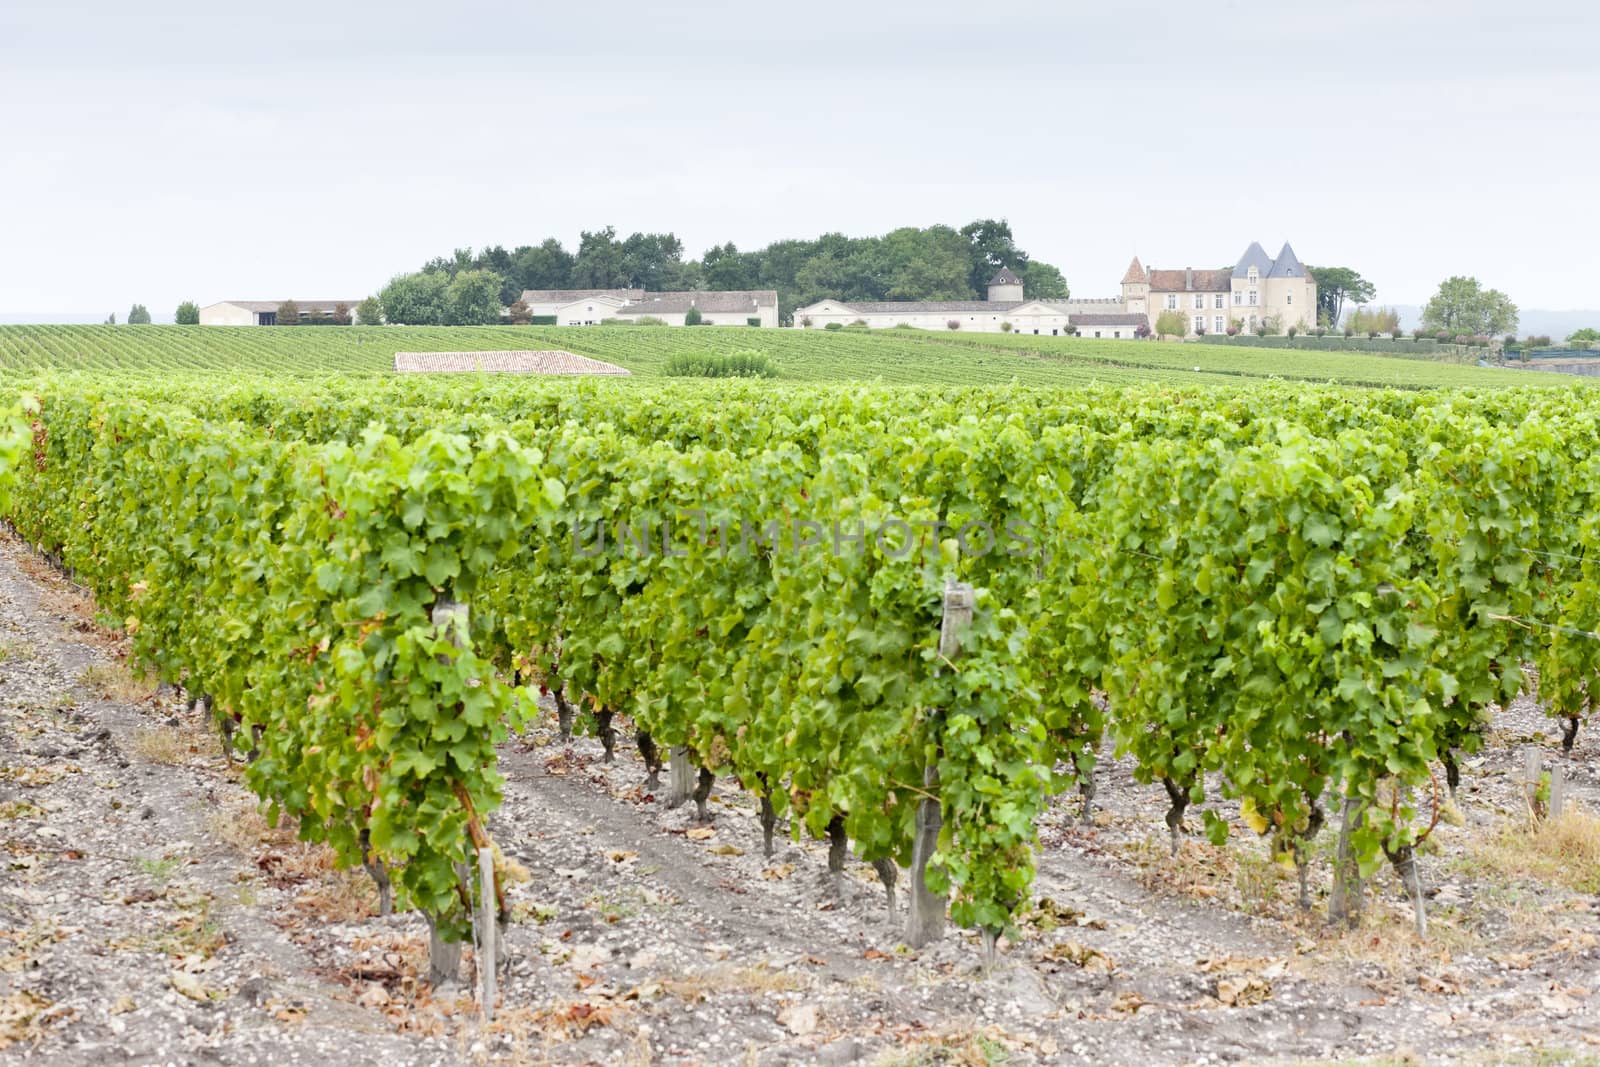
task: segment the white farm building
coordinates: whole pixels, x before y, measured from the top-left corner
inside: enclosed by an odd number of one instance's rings
[[[1127,311],[1121,298],[1078,300],[1024,299],[1022,281],[1008,268],[1003,268],[989,281],[986,301],[851,301],[825,299],[794,311],[794,323],[799,328],[822,329],[833,323],[848,325],[861,322],[878,329],[905,326],[931,330],[951,329],[972,332],[1008,332],[1045,335],[1066,335],[1073,326],[1083,336],[1132,339],[1138,327],[1147,321],[1146,316]]]
[[[237,300],[214,303],[200,309],[198,322],[202,325],[247,326],[276,326],[279,309],[289,301],[259,301]],[[353,315],[355,307],[361,302],[359,298],[355,300],[293,300],[301,317],[322,318],[333,318]]]
[[[607,320],[627,322],[650,316],[672,326],[683,326],[691,309],[699,311],[702,325],[753,326],[772,328],[778,326],[778,296],[775,290],[651,292],[641,289],[591,289],[587,290],[527,290],[520,296],[536,323],[552,319],[554,325],[597,325]]]

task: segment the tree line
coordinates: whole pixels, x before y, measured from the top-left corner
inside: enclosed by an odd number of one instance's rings
[[[714,246],[699,259],[685,258],[683,241],[673,233],[635,233],[620,238],[613,226],[582,232],[576,252],[567,250],[557,238],[508,250],[499,245],[476,251],[468,247],[426,262],[419,271],[395,276],[378,296],[387,322],[411,324],[491,324],[528,289],[776,290],[781,321],[790,322],[794,309],[827,297],[850,300],[983,300],[989,279],[1004,266],[1022,278],[1027,297],[1065,299],[1070,291],[1060,270],[1020,249],[1007,220],[981,219],[957,229],[943,225],[901,228],[881,236],[851,237],[835,232],[813,239],[783,239],[756,250],[742,251],[732,242]]]

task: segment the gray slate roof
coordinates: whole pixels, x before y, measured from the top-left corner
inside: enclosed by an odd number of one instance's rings
[[[521,299],[528,304],[542,304],[551,303],[564,304],[604,296],[624,301],[637,299],[645,295],[644,289],[573,289],[571,290],[526,290],[521,295]]]
[[[617,310],[617,316],[685,313],[693,306],[703,313],[740,313],[753,314],[763,307],[777,307],[777,293],[773,290],[751,291],[706,291],[644,293]]]
[[[999,271],[987,284],[991,286],[998,285],[1018,285],[1022,284],[1022,280],[1012,272],[1009,267],[1003,266]]]
[[[1268,277],[1288,277],[1303,278],[1307,277],[1307,272],[1296,256],[1290,245],[1286,242],[1274,263]]]
[[[1233,269],[1232,278],[1241,279],[1248,277],[1248,268],[1255,265],[1261,277],[1268,277],[1274,263],[1259,243],[1253,241]]]
[[[1031,299],[1016,301],[854,301],[829,300],[847,310],[862,314],[930,314],[990,312],[1004,314],[1024,306],[1037,303],[1045,306],[1058,313],[1070,315],[1079,314],[1082,308],[1094,308],[1096,314],[1110,313],[1098,309],[1114,307],[1120,309],[1121,301],[1115,297],[1083,300]]]
[[[1068,320],[1072,326],[1130,326],[1147,325],[1148,321],[1145,315],[1137,313],[1092,313],[1088,314],[1072,314]]]
[[[315,314],[332,314],[341,303],[353,311],[363,298],[359,298],[352,300],[294,300],[299,312]],[[230,300],[219,302],[254,312],[275,312],[286,301],[256,301]]]

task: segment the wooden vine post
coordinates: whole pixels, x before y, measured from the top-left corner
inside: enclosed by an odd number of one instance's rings
[[[928,890],[926,880],[930,860],[937,848],[942,825],[940,801],[930,794],[919,801],[916,814],[906,941],[912,948],[919,948],[943,937],[946,917],[946,899]],[[945,590],[939,648],[940,658],[953,664],[960,654],[962,637],[972,621],[975,598],[972,586],[962,583],[949,582]],[[935,794],[939,784],[938,768],[936,759],[924,769],[923,784],[927,793]]]
[[[429,955],[429,982],[436,986],[457,980],[459,976],[462,947],[461,941],[449,942],[443,939],[436,916],[428,913],[430,932]],[[453,646],[461,647],[462,635],[468,631],[469,609],[467,604],[455,601],[445,595],[436,600],[432,609],[431,619],[435,633],[447,633]],[[458,865],[457,876],[465,882],[465,865]]]
[[[478,849],[478,860],[481,894],[477,966],[481,985],[481,1010],[484,1021],[493,1021],[496,998],[497,908],[495,889],[494,856],[492,847]]]

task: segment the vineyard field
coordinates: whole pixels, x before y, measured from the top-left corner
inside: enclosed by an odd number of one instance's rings
[[[1244,368],[1089,386],[651,380],[617,383],[336,373],[218,375],[221,366],[38,374],[0,385],[0,503],[13,530],[0,570],[27,552],[72,580],[128,661],[185,698],[167,720],[191,730],[177,753],[211,750],[272,824],[371,881],[376,910],[421,913],[428,944],[360,963],[392,999],[445,983],[485,923],[558,968],[603,1029],[665,994],[637,979],[659,952],[756,953],[775,942],[794,960],[838,951],[937,983],[962,966],[979,987],[997,967],[1035,1012],[1005,1037],[1018,1062],[1046,1062],[1083,1027],[1113,1044],[1119,1019],[1155,1041],[1169,1007],[1209,1029],[1208,1012],[1253,1009],[1286,1048],[1305,1049],[1286,1003],[1329,981],[1452,997],[1492,971],[1507,923],[1553,922],[1515,942],[1541,991],[1530,1004],[1577,1004],[1600,975],[1600,917],[1580,894],[1600,891],[1592,699],[1600,658],[1600,423],[1585,387],[1497,389],[1475,369],[1372,358],[1382,365],[1464,374],[1482,388],[1364,388],[1261,380]],[[651,928],[666,887],[723,913],[845,912],[721,944],[683,928]],[[1052,367],[1028,342],[791,334],[783,343],[836,357],[907,345]],[[589,330],[558,343],[643,347],[669,330]],[[553,1002],[528,1010],[562,1041],[592,1038]],[[55,720],[54,669],[39,676],[30,738]],[[812,1034],[818,1008],[773,1007],[787,1041]],[[7,769],[8,780],[65,790],[71,783],[42,763]],[[321,950],[348,960],[382,942],[368,926],[344,949],[324,930]],[[1530,906],[1512,882],[1531,864],[1541,878]],[[542,924],[575,911],[592,913],[556,938]],[[822,1011],[835,1021],[862,1017],[844,994]],[[1179,928],[1216,947],[1196,961]],[[740,996],[775,972],[740,971]],[[589,1044],[587,1058],[617,1059],[619,1046]],[[1074,989],[1072,1007],[1046,992],[1059,980]],[[1099,1044],[1097,1062],[1137,1061]],[[1474,1012],[1499,995],[1486,976]],[[1575,1006],[1562,1041],[1589,1021]],[[507,1004],[529,988],[507,977]]]
[[[1274,378],[1408,388],[1526,385],[1514,372],[1369,355],[1247,349],[1191,344],[902,331],[853,332],[627,327],[351,327],[249,328],[152,326],[0,326],[0,376],[24,376],[46,371],[264,374],[289,378],[390,374],[395,351],[471,351],[557,348],[615,363],[645,378],[660,376],[673,355],[761,351],[778,364],[781,379],[795,382],[872,381],[896,384],[1081,386],[1165,382],[1175,384],[1233,383]]]

